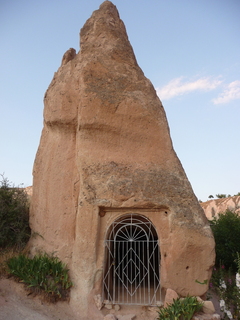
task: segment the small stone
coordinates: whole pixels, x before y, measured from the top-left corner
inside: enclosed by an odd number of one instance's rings
[[[119,305],[115,305],[114,308],[117,312],[118,311],[120,310],[120,306]]]
[[[105,308],[109,310],[113,309],[112,308],[112,304],[105,304]]]
[[[215,310],[215,308],[212,302],[213,301],[204,301],[203,305],[203,309],[202,309],[205,314],[214,314]]]
[[[103,303],[106,304],[110,304],[110,301],[108,300],[104,300]]]
[[[167,306],[172,304],[173,303],[173,299],[177,299],[179,297],[177,293],[173,290],[169,288],[166,290],[166,294],[164,303],[164,307],[168,307]]]
[[[95,303],[99,311],[100,310],[101,310],[103,306],[102,299],[100,294],[96,295],[95,294],[94,299]]]
[[[196,296],[197,301],[201,303],[205,302],[198,296]]]

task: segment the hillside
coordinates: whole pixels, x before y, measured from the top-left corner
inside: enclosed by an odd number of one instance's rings
[[[223,213],[227,210],[235,211],[236,212],[240,215],[240,196],[232,196],[232,197],[216,199],[214,199],[204,202],[200,203],[200,204],[204,210],[205,214],[209,220],[211,220],[215,217],[217,218],[219,214],[219,213]]]

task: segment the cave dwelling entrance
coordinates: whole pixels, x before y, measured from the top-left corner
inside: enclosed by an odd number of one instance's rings
[[[103,283],[103,301],[106,303],[136,305],[147,305],[154,306],[159,305],[161,298],[160,275],[160,253],[158,241],[158,236],[155,228],[149,219],[142,215],[133,213],[124,215],[114,221],[108,231],[105,241],[105,261]]]

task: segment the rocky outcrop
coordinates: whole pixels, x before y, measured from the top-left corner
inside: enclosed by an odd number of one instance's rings
[[[31,201],[32,193],[32,186],[29,186],[25,188],[24,189],[28,196]]]
[[[240,196],[232,196],[234,197],[230,197],[217,199],[210,200],[206,202],[200,203],[205,213],[206,217],[210,220],[214,219],[219,217],[219,214],[224,213],[228,210],[233,211],[239,214],[240,214]]]
[[[30,223],[34,236],[30,241],[31,253],[41,250],[56,254],[69,266],[74,285],[70,302],[75,308],[81,319],[102,319],[102,311],[94,307],[94,296],[101,294],[104,269],[105,240],[115,221],[127,214],[135,214],[146,217],[156,229],[161,253],[161,265],[160,278],[163,295],[167,288],[174,289],[181,297],[190,294],[202,296],[207,290],[207,285],[199,283],[209,279],[215,256],[214,249],[214,240],[207,220],[173,148],[168,125],[164,109],[151,83],[144,75],[137,62],[123,23],[115,6],[109,1],[105,1],[85,24],[80,33],[80,51],[76,54],[74,49],[68,50],[45,95],[44,102],[44,126],[33,170],[33,192]]]

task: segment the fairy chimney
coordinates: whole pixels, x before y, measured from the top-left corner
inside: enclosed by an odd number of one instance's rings
[[[214,241],[211,230],[179,160],[173,148],[165,112],[153,86],[139,67],[122,21],[115,6],[109,1],[105,1],[92,15],[80,31],[80,51],[76,54],[75,49],[70,49],[64,54],[61,66],[55,74],[44,98],[44,125],[33,169],[33,192],[30,219],[33,236],[30,241],[31,252],[43,251],[55,254],[68,265],[74,286],[71,292],[70,303],[81,319],[102,319],[114,305],[120,306],[110,311],[116,315],[126,312],[135,304],[136,319],[146,319],[142,306],[155,306],[163,302],[165,292],[169,287],[181,296],[192,295],[203,296],[207,290],[215,255],[214,248]]]

